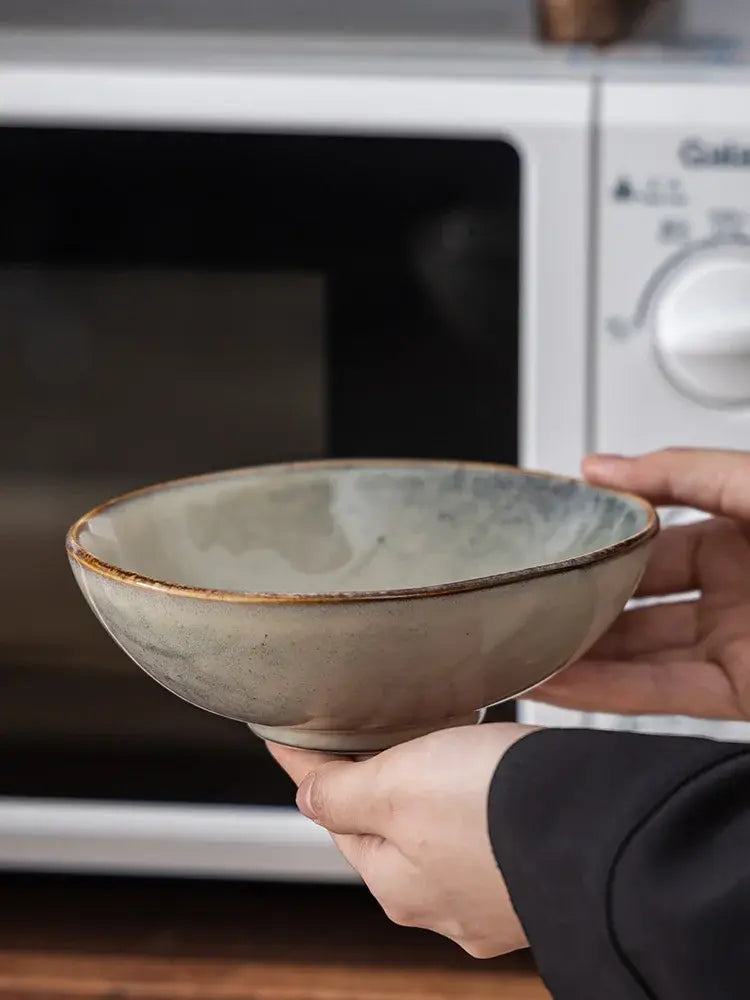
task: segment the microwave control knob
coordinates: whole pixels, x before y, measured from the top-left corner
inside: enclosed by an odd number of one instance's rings
[[[656,352],[666,376],[676,389],[684,395],[707,406],[717,408],[750,404],[750,248],[735,247],[710,250],[698,257],[687,258],[673,270],[657,293],[651,305],[651,324]]]

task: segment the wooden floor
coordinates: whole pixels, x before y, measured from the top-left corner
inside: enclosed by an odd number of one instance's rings
[[[267,885],[13,877],[0,877],[0,1000],[67,1000],[80,997],[101,1000],[422,1000],[495,998],[499,1000],[550,1000],[525,955],[482,963],[471,959],[449,942],[429,934],[390,925],[363,889],[351,887],[307,887]]]

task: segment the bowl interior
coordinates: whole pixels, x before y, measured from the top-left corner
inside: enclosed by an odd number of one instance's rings
[[[95,557],[125,571],[168,583],[243,593],[314,594],[352,593],[432,587],[563,562],[597,552],[643,531],[651,520],[648,506],[634,498],[610,493],[581,483],[488,466],[385,462],[361,464],[270,466],[173,483],[117,500],[83,521],[77,532],[77,543]]]

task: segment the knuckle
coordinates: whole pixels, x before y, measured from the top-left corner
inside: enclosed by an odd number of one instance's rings
[[[480,960],[487,960],[498,956],[501,952],[497,947],[492,945],[489,941],[480,939],[469,939],[465,940],[457,940],[456,942],[470,957]]]
[[[387,899],[379,898],[380,904],[387,918],[393,923],[399,926],[408,927],[418,927],[423,926],[420,920],[420,915],[416,908],[403,901],[391,901]]]
[[[308,793],[309,795],[309,801],[313,814],[318,821],[324,823],[327,818],[328,799],[325,787],[325,780],[323,774],[317,773],[311,779]]]
[[[385,906],[384,904],[383,909],[385,914],[390,921],[396,925],[404,927],[418,927],[419,923],[416,917],[412,911],[401,906]]]
[[[335,783],[337,763],[326,763],[310,776],[310,783],[308,791],[309,804],[317,821],[326,827],[335,819],[337,800],[335,793],[336,783]]]

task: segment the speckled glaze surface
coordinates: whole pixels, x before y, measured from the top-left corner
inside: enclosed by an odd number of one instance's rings
[[[247,723],[261,737],[293,745],[338,752],[369,753],[437,728],[475,721],[479,710],[529,690],[583,653],[618,615],[638,584],[658,521],[646,502],[572,481],[495,466],[431,462],[362,461],[295,464],[234,471],[158,486],[109,502],[82,518],[68,533],[67,548],[74,575],[97,618],[128,655],[159,683],[196,706]]]

